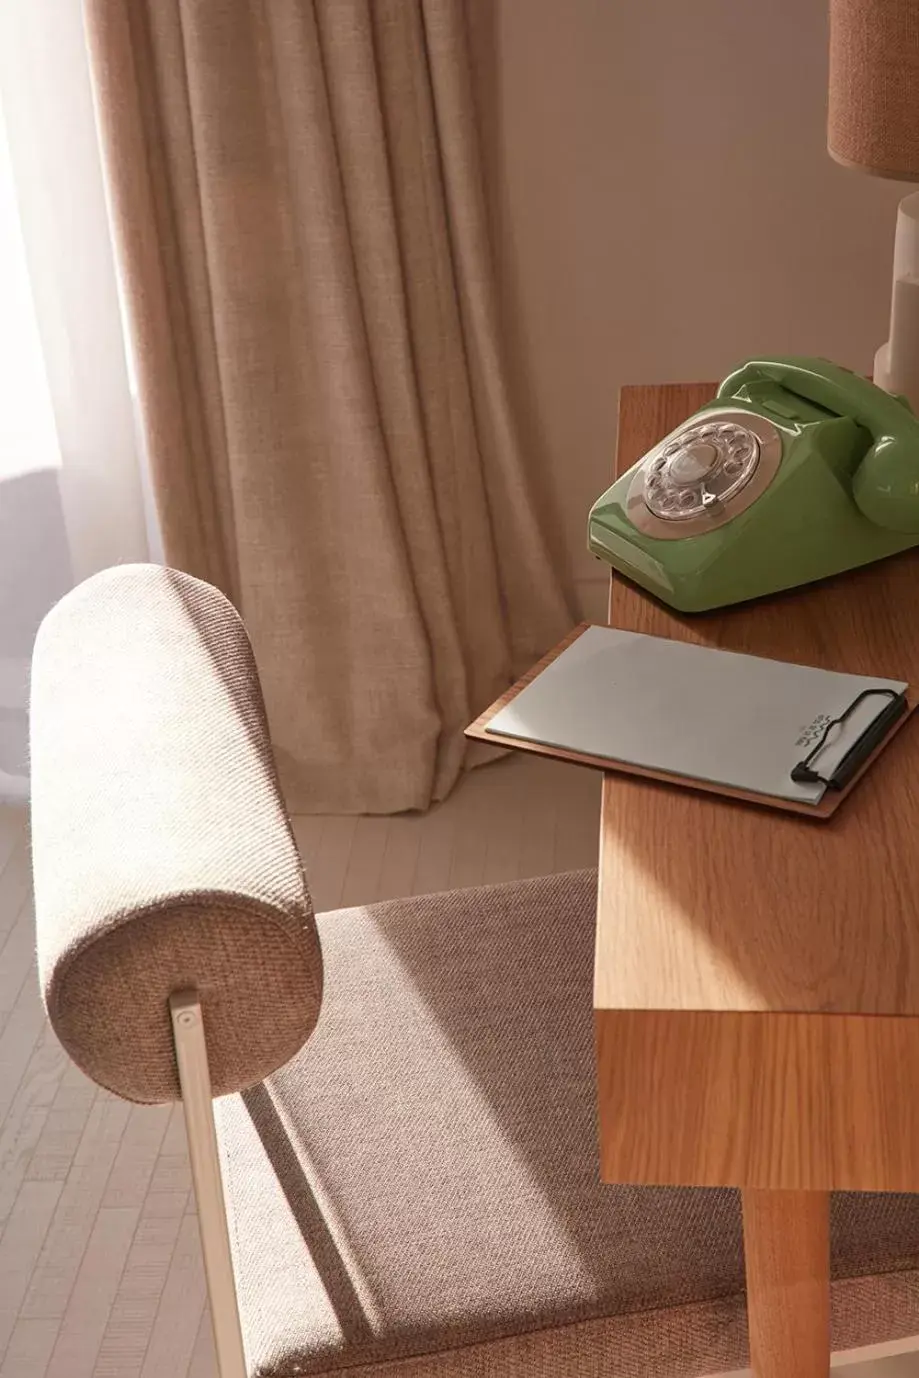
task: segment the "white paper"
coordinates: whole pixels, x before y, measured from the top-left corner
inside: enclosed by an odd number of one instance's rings
[[[905,691],[907,682],[834,672],[608,628],[590,627],[489,723],[488,732],[780,798],[818,804],[826,789],[822,784],[794,784],[791,769],[811,752],[827,721],[839,717],[866,687]],[[827,747],[812,764],[828,778],[847,751],[891,701],[880,694],[863,702],[842,729],[834,729]]]

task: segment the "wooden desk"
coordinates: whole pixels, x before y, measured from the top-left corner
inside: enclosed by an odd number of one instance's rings
[[[603,781],[595,991],[602,1172],[610,1182],[738,1186],[743,1194],[752,1356],[760,1378],[807,1378],[828,1372],[828,1194],[831,1189],[919,1190],[919,914],[919,724],[911,720],[830,822],[818,822],[610,774]],[[749,605],[689,618],[672,613],[615,576],[609,612],[611,625],[731,649],[919,683],[919,553],[910,553],[825,583]],[[714,384],[624,388],[621,401],[618,473],[714,394]]]

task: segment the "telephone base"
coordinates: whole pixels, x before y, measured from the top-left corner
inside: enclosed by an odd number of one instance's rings
[[[853,417],[835,415],[805,402],[773,407],[773,398],[740,396],[730,400],[730,422],[749,417],[747,432],[759,447],[760,463],[744,489],[732,495],[729,472],[721,482],[727,496],[718,500],[716,484],[705,476],[696,486],[705,496],[707,483],[716,500],[693,508],[695,475],[707,463],[713,471],[717,466],[705,450],[711,431],[725,428],[726,398],[719,398],[665,438],[594,503],[589,519],[588,546],[593,554],[668,605],[684,613],[703,612],[759,598],[830,577],[892,555],[919,544],[919,534],[890,529],[867,518],[853,497],[853,479],[872,437]],[[650,485],[653,508],[642,497]],[[735,446],[739,461],[743,438]],[[669,492],[666,484],[676,469]]]

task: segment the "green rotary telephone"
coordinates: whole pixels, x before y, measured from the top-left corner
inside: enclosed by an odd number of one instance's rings
[[[660,442],[594,503],[589,520],[589,548],[619,571],[679,611],[696,612],[740,602],[810,582],[889,556],[919,543],[919,421],[905,401],[882,391],[865,379],[825,360],[789,357],[751,361],[728,376],[714,400]]]

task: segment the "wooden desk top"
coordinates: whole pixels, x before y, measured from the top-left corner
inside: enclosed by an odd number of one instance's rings
[[[603,788],[595,1001],[597,1010],[763,1011],[919,1015],[919,724],[913,719],[874,765],[831,821],[821,823],[620,776],[606,775]],[[610,621],[614,626],[830,668],[919,681],[919,550],[759,603],[689,618],[671,612],[614,575]],[[618,473],[626,469],[668,431],[714,395],[714,384],[624,388],[621,401]]]

